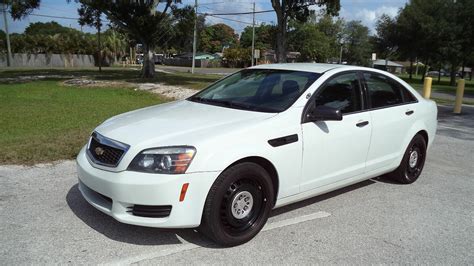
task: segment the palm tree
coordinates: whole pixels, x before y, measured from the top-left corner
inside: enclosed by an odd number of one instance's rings
[[[107,36],[104,43],[104,51],[111,54],[116,64],[119,61],[118,58],[123,56],[126,52],[127,45],[128,41],[127,41],[125,36],[114,30],[111,30],[107,32]]]

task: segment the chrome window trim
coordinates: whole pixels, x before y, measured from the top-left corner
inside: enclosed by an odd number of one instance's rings
[[[130,145],[108,138],[94,131],[89,139],[86,150],[87,158],[91,165],[99,169],[111,171],[111,168],[115,168],[118,166],[130,147]],[[123,152],[121,156],[115,165],[107,164],[96,160],[89,150],[92,138],[93,139],[94,139],[101,144],[102,144],[118,149],[123,150]]]

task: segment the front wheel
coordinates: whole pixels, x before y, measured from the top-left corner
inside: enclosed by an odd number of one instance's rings
[[[393,179],[404,184],[410,184],[416,181],[420,175],[423,169],[426,157],[426,142],[423,136],[417,134],[412,140],[408,146],[403,158],[399,167],[388,175]]]
[[[223,172],[214,183],[210,190],[206,200],[200,230],[205,235],[219,244],[226,246],[233,246],[242,244],[252,239],[264,226],[273,207],[275,194],[271,178],[265,169],[255,163],[245,162],[231,167]]]

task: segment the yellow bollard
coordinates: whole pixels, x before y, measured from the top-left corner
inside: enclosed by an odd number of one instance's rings
[[[463,97],[465,85],[465,80],[463,79],[459,79],[458,81],[456,93],[456,97],[454,109],[453,113],[458,114],[462,113],[461,112]]]
[[[423,97],[426,99],[430,99],[431,94],[432,82],[432,78],[430,77],[425,77],[423,87]]]

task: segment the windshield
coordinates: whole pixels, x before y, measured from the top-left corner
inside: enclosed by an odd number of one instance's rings
[[[282,112],[291,106],[298,98],[321,74],[316,73],[288,70],[260,69],[246,69],[236,73],[217,82],[192,97],[187,99],[191,101],[239,109],[264,112]]]

